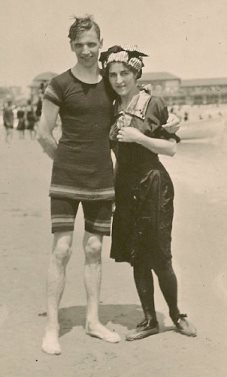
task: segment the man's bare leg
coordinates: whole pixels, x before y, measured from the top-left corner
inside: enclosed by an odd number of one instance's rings
[[[42,343],[42,350],[49,354],[60,354],[61,350],[58,338],[59,337],[59,333],[58,310],[61,298],[64,290],[65,282],[65,278],[66,266],[69,260],[71,254],[72,236],[72,232],[63,232],[61,233],[55,233],[53,243],[53,251],[51,256],[48,270],[47,287],[47,324],[45,334]]]
[[[100,291],[101,281],[101,258],[102,240],[102,236],[97,234],[93,234],[85,232],[84,240],[85,260],[85,266],[84,277],[85,285],[87,296],[87,307],[86,326],[86,330],[87,334],[105,340],[109,342],[116,343],[120,341],[120,337],[116,332],[112,332],[100,323],[98,310],[99,308]]]

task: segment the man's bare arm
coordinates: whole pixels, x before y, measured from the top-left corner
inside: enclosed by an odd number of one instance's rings
[[[53,131],[56,126],[57,119],[59,111],[59,107],[51,102],[47,100],[44,100],[43,102],[41,119],[37,130],[38,138],[37,138],[45,153],[52,159],[54,159],[55,152],[57,148],[57,143],[54,137],[53,136]]]

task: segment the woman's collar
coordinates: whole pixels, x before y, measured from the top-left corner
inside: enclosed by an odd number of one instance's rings
[[[151,95],[146,92],[144,89],[140,90],[136,103],[133,102],[127,109],[124,113],[127,114],[138,117],[139,118],[143,120],[145,119],[145,115],[146,113],[147,107],[151,98]],[[114,102],[114,115],[116,116],[120,113],[122,113],[122,111],[119,111],[119,99],[116,99]]]

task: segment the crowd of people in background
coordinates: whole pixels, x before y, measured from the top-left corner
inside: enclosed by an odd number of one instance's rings
[[[40,96],[37,103],[34,104],[31,99],[27,99],[26,104],[20,105],[14,104],[12,100],[7,100],[4,104],[2,110],[2,121],[5,131],[5,142],[10,143],[13,137],[14,130],[18,131],[20,140],[25,138],[25,133],[27,133],[31,139],[36,139],[36,126],[40,118],[42,109],[42,100]]]
[[[6,100],[1,110],[2,114],[2,119],[0,123],[3,124],[5,131],[5,142],[10,143],[13,137],[14,130],[18,131],[19,138],[24,140],[26,132],[30,139],[36,139],[36,127],[41,116],[43,95],[46,85],[42,88],[40,88],[40,93],[38,100],[34,103],[30,98],[23,105],[18,105],[11,100]],[[177,115],[180,120],[187,123],[202,120],[209,120],[223,117],[222,107],[217,104],[212,105],[175,105],[169,106],[169,113]]]
[[[183,122],[192,122],[201,120],[205,120],[216,119],[224,116],[220,105],[218,104],[213,104],[207,105],[209,104],[205,105],[175,105],[169,106],[169,112],[172,113],[176,114]]]

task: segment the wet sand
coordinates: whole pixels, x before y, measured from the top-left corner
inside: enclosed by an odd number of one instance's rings
[[[82,215],[80,210],[76,223],[73,253],[67,272],[67,283],[60,310],[61,334],[60,340],[63,352],[61,356],[49,356],[39,350],[46,319],[45,284],[47,267],[51,245],[48,190],[51,164],[36,142],[28,139],[20,140],[15,136],[10,145],[5,144],[2,129],[0,129],[0,195],[1,215],[0,220],[1,286],[0,319],[1,344],[0,353],[0,376],[5,377],[76,377],[132,377],[136,376],[147,377],[222,377],[226,376],[227,362],[226,358],[227,290],[226,223],[227,207],[226,186],[227,144],[226,129],[220,140],[207,143],[181,143],[175,158],[162,158],[175,184],[175,213],[173,235],[173,261],[179,282],[179,306],[195,324],[198,329],[198,338],[188,338],[175,332],[168,315],[168,311],[155,278],[155,299],[161,330],[160,334],[135,342],[125,342],[124,337],[127,331],[135,326],[142,317],[142,312],[133,282],[131,268],[126,264],[115,264],[109,257],[109,239],[105,238],[103,252],[103,278],[100,313],[102,321],[109,327],[118,331],[123,340],[118,344],[110,344],[85,335],[84,330],[85,305],[86,301],[83,283],[83,256],[81,244],[83,229]]]

